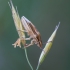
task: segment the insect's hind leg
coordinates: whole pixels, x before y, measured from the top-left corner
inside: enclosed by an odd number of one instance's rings
[[[23,47],[26,48],[34,44],[34,39],[33,41],[32,39],[30,44],[25,44],[27,45]]]

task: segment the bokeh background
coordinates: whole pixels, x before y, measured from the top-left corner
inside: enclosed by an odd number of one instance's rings
[[[48,39],[54,30],[56,25],[57,25],[59,21],[61,22],[60,26],[57,32],[57,34],[54,41],[51,49],[44,61],[40,67],[39,70],[70,70],[70,1],[68,0],[12,0],[12,1],[15,7],[16,6],[17,6],[20,17],[24,16],[23,15],[29,19],[29,20],[33,22],[33,23],[39,31],[41,34],[42,39],[43,43],[45,43],[46,43]],[[17,40],[18,36],[13,20],[11,11],[9,6],[8,3],[9,0],[0,0],[0,70],[31,70],[27,62],[25,57],[24,50],[23,50],[18,47],[15,50],[14,47],[11,45]],[[28,55],[29,59],[31,63],[34,68],[34,70],[35,70],[37,65],[40,54],[42,50],[38,47],[36,46],[38,45],[34,45],[32,46],[28,48],[27,47]],[[43,46],[44,49],[45,44]]]

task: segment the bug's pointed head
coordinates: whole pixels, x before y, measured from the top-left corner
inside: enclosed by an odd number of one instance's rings
[[[43,43],[42,45],[42,43],[41,36],[38,36],[38,42],[37,46],[41,48],[42,48]]]
[[[42,48],[42,41],[39,41],[38,44],[39,47]]]

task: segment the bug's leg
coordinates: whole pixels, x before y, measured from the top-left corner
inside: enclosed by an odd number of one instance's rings
[[[15,49],[17,45],[18,46],[21,48],[20,42],[21,44],[21,39],[19,37],[16,42],[13,44],[12,44],[14,47]]]
[[[32,38],[28,37],[30,38],[25,38],[25,40],[30,40]]]
[[[30,40],[31,39],[31,35],[29,38],[25,38],[25,40]]]
[[[23,47],[25,48],[28,47],[34,44],[34,39],[30,41],[32,42],[29,44],[25,44],[27,45]]]
[[[28,32],[26,30],[22,30],[18,29],[18,31],[24,32]]]
[[[30,40],[31,38],[32,37],[26,38],[23,36],[22,35],[21,40]]]

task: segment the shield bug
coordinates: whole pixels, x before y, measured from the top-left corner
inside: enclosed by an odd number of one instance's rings
[[[34,44],[38,44],[36,45],[39,46],[41,49],[42,45],[42,42],[40,33],[32,23],[32,22],[27,19],[26,17],[22,16],[21,19],[22,24],[27,33],[30,37],[29,39],[32,39],[30,44],[26,46],[28,47]],[[26,22],[27,23],[24,22],[25,20]]]

